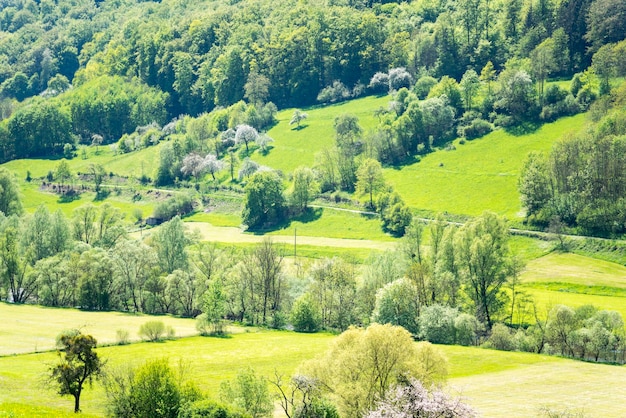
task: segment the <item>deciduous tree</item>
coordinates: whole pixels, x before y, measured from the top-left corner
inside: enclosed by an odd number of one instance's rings
[[[78,329],[61,334],[57,339],[58,354],[60,359],[59,363],[50,368],[51,380],[58,384],[58,390],[60,395],[72,395],[74,398],[74,412],[80,412],[80,399],[85,383],[91,383],[93,379],[101,373],[104,363],[99,357],[95,350],[97,343],[95,338],[90,335],[83,335]]]

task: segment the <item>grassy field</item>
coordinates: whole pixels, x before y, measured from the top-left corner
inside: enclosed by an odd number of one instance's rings
[[[622,367],[593,364],[525,353],[503,352],[455,346],[440,346],[450,362],[449,391],[460,394],[484,416],[534,417],[542,406],[581,408],[597,412],[594,416],[623,416],[626,412],[626,405],[616,401],[615,396],[626,391],[626,368]],[[153,358],[168,358],[174,367],[181,361],[188,367],[188,377],[210,396],[216,397],[220,382],[234,377],[243,366],[250,365],[261,375],[272,376],[275,370],[286,375],[294,374],[299,364],[322,353],[334,339],[330,334],[300,334],[283,331],[256,331],[237,334],[229,338],[194,337],[160,343],[141,343],[124,346],[100,347],[98,351],[101,357],[107,359],[109,368],[124,365],[136,365]],[[29,410],[25,405],[32,407],[44,405],[52,416],[71,411],[72,403],[70,398],[61,398],[45,385],[44,377],[47,369],[55,360],[55,353],[40,353],[0,358],[0,411],[17,410]],[[86,415],[103,415],[106,403],[103,392],[99,384],[84,392],[82,403]]]
[[[152,177],[158,160],[159,153],[162,143],[149,147],[136,152],[132,152],[127,154],[114,154],[112,150],[107,146],[100,146],[98,152],[92,147],[87,148],[87,158],[83,159],[80,155],[68,160],[73,174],[81,172],[84,173],[88,171],[88,167],[92,164],[97,164],[102,165],[107,173],[112,172],[119,176],[139,178],[143,174]],[[61,158],[53,159],[29,159],[13,160],[2,165],[14,172],[18,179],[22,180],[26,179],[27,171],[30,171],[32,178],[40,178],[46,176],[49,171],[54,172]]]
[[[64,330],[77,328],[95,337],[100,344],[113,344],[117,342],[116,331],[122,329],[129,332],[131,340],[136,341],[140,339],[137,333],[141,325],[150,320],[157,320],[162,321],[167,325],[172,326],[178,336],[196,335],[195,320],[178,318],[167,316],[154,316],[113,312],[91,312],[72,309],[50,308],[28,305],[20,305],[0,303],[0,319],[4,325],[0,329],[0,356],[22,353],[44,351],[54,349],[56,336]]]
[[[575,307],[587,304],[592,304],[599,308],[618,311],[626,318],[626,267],[615,263],[570,253],[559,253],[555,252],[529,261],[521,277],[523,284],[522,288],[530,294],[540,306],[552,306],[558,304],[562,304]]]
[[[388,168],[384,170],[385,179],[398,191],[409,206],[436,213],[441,212],[463,215],[476,216],[487,210],[493,211],[510,219],[517,219],[522,217],[517,181],[520,169],[528,153],[533,150],[548,152],[555,141],[568,132],[576,132],[584,126],[587,117],[582,114],[572,117],[564,118],[556,122],[544,125],[535,132],[521,136],[516,136],[503,130],[499,130],[481,138],[461,144],[455,140],[456,150],[448,151],[440,150],[423,157],[420,162],[399,168]]]
[[[622,417],[626,415],[626,404],[616,401],[626,390],[626,368],[622,366],[603,365],[532,354],[499,352],[474,348],[442,347],[448,356],[452,365],[452,374],[449,384],[456,392],[461,394],[466,400],[483,417],[522,417],[547,416],[541,412],[542,408],[548,408],[553,411],[565,411],[583,413],[585,417]],[[469,370],[462,369],[466,375],[457,377],[454,371],[458,360],[464,364],[471,363]],[[484,363],[488,371],[484,372],[480,368]]]
[[[334,121],[337,116],[346,113],[353,114],[359,118],[359,123],[364,132],[374,128],[378,122],[373,112],[382,106],[386,108],[391,100],[391,96],[371,96],[329,106],[305,109],[308,116],[301,124],[301,128],[297,129],[294,125],[289,125],[294,109],[283,110],[277,114],[278,123],[267,134],[274,139],[273,148],[265,155],[255,153],[252,158],[263,165],[289,173],[300,165],[313,166],[315,153],[325,148],[334,146]]]

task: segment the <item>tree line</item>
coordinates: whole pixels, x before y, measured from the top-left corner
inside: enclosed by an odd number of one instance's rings
[[[624,95],[624,84],[596,104],[591,110],[592,126],[580,133],[563,138],[548,154],[533,152],[527,158],[519,177],[519,188],[527,213],[527,220],[538,225],[549,226],[562,233],[569,228],[588,234],[605,236],[613,234],[622,234],[626,229],[623,208],[625,190],[623,174],[624,170],[623,152],[625,131],[624,126],[624,112],[621,105]]]
[[[25,107],[20,118],[37,117],[41,126],[59,120],[48,137],[13,127],[2,159],[58,153],[65,143],[72,143],[72,133],[86,141],[99,134],[108,143],[154,121],[160,125],[182,114],[198,115],[245,100],[259,109],[269,102],[279,107],[311,105],[317,100],[331,102],[381,89],[386,77],[396,91],[409,79],[419,80],[426,76],[467,82],[465,110],[473,109],[472,92],[475,75],[490,65],[496,72],[521,68],[515,64],[530,59],[525,69],[539,85],[542,106],[544,81],[551,76],[568,76],[585,70],[604,45],[622,40],[624,31],[620,19],[606,19],[624,12],[621,3],[610,0],[580,0],[555,4],[550,1],[513,0],[499,6],[486,1],[438,2],[365,2],[331,1],[324,5],[313,2],[240,2],[235,5],[216,3],[207,9],[207,1],[186,2],[185,6],[166,3],[100,2],[96,8],[85,0],[62,5],[16,0],[2,10],[0,29],[5,35],[0,45],[0,93],[2,97],[2,120]],[[502,96],[500,105],[516,119],[530,103]],[[528,80],[521,75],[511,78],[509,89],[528,96]],[[30,136],[47,138],[40,148],[17,147]],[[426,145],[431,134],[438,140],[437,131],[418,140]],[[447,96],[458,112],[463,107]],[[41,102],[49,102],[56,110],[47,109]],[[39,100],[23,100],[40,95]]]

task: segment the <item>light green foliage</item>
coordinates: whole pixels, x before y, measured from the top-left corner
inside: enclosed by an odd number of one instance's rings
[[[147,308],[147,296],[146,291],[150,280],[155,274],[155,269],[158,265],[157,255],[154,249],[142,242],[133,240],[125,240],[118,243],[112,250],[112,259],[114,266],[115,277],[122,305],[129,311],[138,312],[145,312]]]
[[[58,164],[55,171],[55,178],[62,186],[66,183],[71,179],[72,175],[68,162],[64,158]]]
[[[439,362],[438,368],[441,369],[443,363],[437,349],[422,351],[420,359],[419,349],[414,344],[410,335],[404,328],[396,326],[374,324],[364,330],[352,328],[341,334],[323,356],[306,364],[304,370],[319,380],[331,398],[337,403],[340,413],[349,416],[359,416],[374,406],[375,401],[383,397],[392,386],[398,383],[398,376],[422,378],[428,384],[441,377],[440,373],[431,373],[431,367]]]
[[[248,418],[247,414],[238,410],[231,408],[224,404],[219,403],[213,400],[199,400],[189,404],[184,404],[179,411],[178,418]]]
[[[436,98],[445,95],[447,98],[447,103],[455,109],[461,109],[463,105],[461,92],[458,84],[455,80],[447,76],[443,76],[440,80],[438,84],[431,89],[428,95],[428,98]]]
[[[0,210],[6,217],[15,214],[21,214],[22,210],[22,205],[18,182],[14,175],[10,171],[3,167],[0,167]]]
[[[285,289],[284,278],[282,273],[283,253],[272,241],[270,237],[265,237],[262,242],[246,253],[242,261],[239,265],[239,280],[234,281],[236,289],[232,295],[236,298],[235,307],[231,308],[236,314],[240,315],[240,320],[246,320],[253,324],[269,325],[271,320],[280,327],[276,320],[280,318]]]
[[[192,270],[184,270],[176,269],[165,278],[166,286],[164,295],[171,304],[168,310],[172,313],[186,317],[192,317],[198,314],[201,309],[201,297],[206,290],[206,283],[203,277]]]
[[[526,208],[528,217],[533,215],[543,208],[550,198],[550,181],[547,175],[547,161],[543,155],[532,151],[528,156],[521,170],[518,185],[522,201]]]
[[[419,317],[419,334],[422,339],[437,344],[454,344],[456,340],[455,320],[458,315],[457,309],[450,307],[437,304],[425,307],[421,311]]]
[[[278,223],[283,219],[284,204],[285,200],[283,194],[283,183],[276,173],[271,171],[264,171],[252,176],[244,189],[245,193],[243,204],[242,217],[242,221],[250,228],[256,228]]]
[[[181,370],[176,373],[170,366],[166,358],[149,360],[138,368],[125,367],[112,370],[104,380],[104,384],[108,402],[107,408],[110,415],[114,417],[123,417],[134,416],[145,417],[174,418],[178,416],[180,407],[187,403],[195,402],[200,396],[195,386],[184,381]]]
[[[113,263],[108,253],[101,248],[94,247],[82,253],[78,262],[79,273],[78,274],[78,296],[77,298],[81,308],[91,310],[108,310],[117,305]]]
[[[419,328],[417,319],[419,311],[417,290],[414,284],[406,278],[402,278],[386,285],[378,290],[376,294],[376,303],[372,317],[372,321],[382,324],[389,323],[389,324],[402,326],[414,335],[418,334]]]
[[[357,193],[369,195],[369,207],[374,208],[373,197],[374,193],[380,191],[385,185],[381,164],[376,160],[368,158],[362,161],[357,171],[356,176],[357,179],[356,188]]]
[[[143,323],[140,328],[139,333],[140,337],[147,339],[149,341],[154,342],[162,340],[166,336],[167,330],[165,324],[161,321],[154,320]]]
[[[309,290],[310,295],[320,310],[322,328],[327,329],[344,330],[354,323],[356,308],[353,303],[356,293],[356,276],[355,267],[338,257],[321,259],[313,265],[309,272],[313,281]]]
[[[305,294],[296,300],[293,305],[291,312],[291,322],[296,332],[305,332],[309,333],[316,332],[319,330],[321,323],[321,316],[318,308],[314,300],[309,294]]]
[[[22,231],[20,220],[15,214],[7,218],[0,216],[0,284],[4,289],[4,293],[9,301],[16,303],[25,303],[36,290],[37,285],[36,276],[29,274],[29,257],[23,257],[20,246],[20,238]]]
[[[220,279],[211,280],[203,297],[202,306],[203,313],[197,317],[197,327],[202,334],[217,335],[222,335],[226,333],[226,329],[224,321],[224,317],[227,312],[227,299]]]
[[[458,252],[458,261],[465,281],[464,286],[464,291],[471,300],[478,319],[490,328],[498,314],[504,300],[503,287],[507,281],[510,274],[510,255],[508,245],[508,232],[505,221],[493,213],[487,212],[480,217],[464,225],[457,234],[455,241]]]
[[[460,87],[464,100],[464,106],[466,110],[471,110],[473,107],[474,99],[480,88],[480,79],[477,73],[472,68],[464,73],[462,80],[461,78]]]
[[[316,180],[314,171],[309,168],[301,166],[294,171],[293,178],[293,188],[291,194],[291,198],[292,204],[300,211],[304,211],[308,208],[308,203],[314,199],[319,191],[319,185]]]
[[[372,254],[366,262],[363,271],[361,283],[358,289],[358,302],[359,314],[363,323],[368,323],[375,308],[377,291],[389,283],[393,282],[402,278],[407,268],[407,264],[401,252],[393,250],[388,250],[378,254]]]
[[[266,379],[261,376],[257,376],[255,372],[252,368],[247,368],[239,372],[233,381],[226,381],[221,384],[221,398],[226,402],[240,409],[245,411],[253,418],[267,417],[271,415],[273,407],[268,388]]]
[[[156,231],[152,237],[152,245],[156,250],[159,263],[163,271],[167,273],[171,273],[178,269],[185,270],[188,264],[188,255],[186,247],[190,244],[190,238],[186,235],[184,223],[177,215],[170,221],[165,223]]]
[[[289,124],[290,125],[296,124],[297,129],[300,129],[300,125],[302,121],[306,119],[308,116],[308,114],[298,109],[295,109]]]

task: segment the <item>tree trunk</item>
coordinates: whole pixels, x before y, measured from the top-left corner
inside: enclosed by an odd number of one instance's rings
[[[74,401],[75,399],[74,406],[74,411],[75,413],[79,413],[80,411],[80,390],[75,394],[74,395]]]

